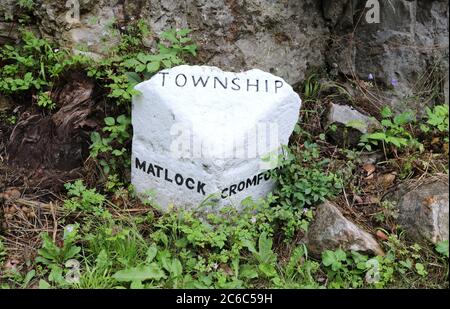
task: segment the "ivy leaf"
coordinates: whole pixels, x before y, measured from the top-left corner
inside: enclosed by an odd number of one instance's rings
[[[416,270],[419,275],[424,276],[427,274],[427,270],[426,272],[424,265],[420,263],[416,263],[415,266]]]
[[[39,282],[39,289],[50,289],[51,287],[51,285],[46,281],[42,279],[40,279]]]
[[[413,121],[414,121],[414,115],[410,112],[405,112],[401,114],[394,117],[394,123],[401,126],[409,123]]]
[[[144,64],[140,64],[136,66],[135,69],[136,72],[142,72],[146,69],[146,65]]]
[[[334,252],[330,250],[327,250],[322,253],[322,262],[325,266],[329,267],[330,266],[333,271],[335,271],[339,270],[342,266],[341,261],[344,256],[344,260],[345,258],[345,251],[343,256],[338,250]]]
[[[177,32],[179,36],[182,36],[183,37],[192,32],[192,30],[188,28],[184,28],[182,29],[181,29]]]
[[[104,120],[105,124],[109,126],[111,126],[115,125],[115,119],[112,117],[106,117]]]
[[[190,53],[194,56],[196,56],[196,52],[197,46],[196,44],[190,44],[192,45],[188,45],[183,48],[186,51]]]
[[[141,82],[141,78],[139,76],[136,72],[126,72],[125,74],[127,77],[129,83],[133,85],[133,84],[137,84]]]
[[[351,120],[346,123],[346,127],[355,129],[363,131],[365,127],[365,125],[362,121],[358,120]]]
[[[170,31],[166,31],[161,34],[161,37],[171,42],[172,43],[178,43],[178,41],[176,37],[175,30],[168,30]]]
[[[141,65],[141,63],[137,60],[133,58],[129,59],[128,59],[123,62],[123,65],[127,68],[134,68],[139,65]]]
[[[170,60],[164,59],[166,60],[162,60],[163,66],[166,68],[170,68],[172,66],[172,62]]]
[[[333,252],[329,250],[327,250],[322,253],[322,262],[325,266],[329,266],[333,264],[335,261],[335,257]]]
[[[117,117],[117,121],[118,123],[123,125],[127,125],[131,123],[131,121],[130,117],[127,116],[122,114]]]
[[[145,64],[146,63],[149,61],[149,55],[147,55],[143,53],[139,53],[137,56],[137,59],[141,62]]]
[[[378,140],[385,140],[386,138],[386,134],[382,132],[375,132],[377,133],[368,134],[367,137],[371,139]]]
[[[152,73],[153,73],[159,70],[160,66],[160,62],[151,62],[147,64],[147,72]]]
[[[191,41],[192,39],[188,37],[183,37],[179,39],[180,43],[186,43]]]
[[[392,116],[392,112],[390,108],[388,106],[384,106],[381,111],[380,113],[383,118],[387,118]]]
[[[340,261],[344,261],[346,258],[346,253],[341,249],[339,249],[335,251],[335,255],[337,260]]]
[[[437,252],[446,257],[449,258],[449,241],[447,240],[443,241],[441,241],[436,244],[435,249]]]

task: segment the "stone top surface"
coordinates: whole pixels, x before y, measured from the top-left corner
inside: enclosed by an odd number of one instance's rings
[[[241,133],[251,130],[258,121],[268,120],[273,117],[272,113],[275,106],[283,108],[282,103],[288,100],[293,103],[298,99],[298,95],[294,95],[291,87],[284,80],[266,72],[256,69],[240,73],[225,72],[215,67],[182,65],[168,70],[163,70],[150,79],[136,86],[137,90],[144,92],[147,97],[152,98],[149,104],[153,101],[164,100],[165,104],[172,112],[172,118],[178,122],[195,125],[196,134],[201,135],[202,142],[209,147],[212,157],[220,157],[219,153],[225,144],[231,146],[231,141],[236,141],[245,135]]]

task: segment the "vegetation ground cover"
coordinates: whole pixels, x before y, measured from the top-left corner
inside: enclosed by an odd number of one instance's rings
[[[198,47],[189,37],[190,29],[171,29],[159,35],[157,47],[150,51],[142,40],[152,32],[143,21],[137,21],[122,29],[112,25],[111,33],[120,38],[120,43],[101,60],[95,60],[61,49],[24,28],[18,45],[5,45],[0,50],[0,94],[11,96],[20,108],[1,113],[1,198],[2,206],[0,240],[0,284],[2,288],[313,288],[448,288],[448,241],[435,244],[412,242],[397,223],[395,206],[383,200],[386,193],[400,183],[412,180],[419,182],[426,176],[448,176],[448,106],[440,104],[426,108],[422,115],[412,111],[396,113],[388,107],[382,108],[377,115],[381,125],[377,131],[363,135],[357,147],[338,147],[327,138],[327,129],[322,118],[328,102],[345,98],[363,109],[365,102],[355,102],[337,80],[325,86],[319,79],[321,72],[311,72],[310,77],[298,89],[304,101],[298,125],[285,152],[280,168],[272,175],[279,183],[278,189],[263,200],[245,199],[243,212],[238,213],[231,207],[223,208],[219,214],[199,215],[174,207],[173,211],[163,214],[137,198],[129,181],[130,152],[132,131],[130,118],[131,98],[137,92],[132,87],[161,69],[185,63],[194,63]],[[89,130],[89,154],[82,163],[81,172],[65,182],[60,191],[44,189],[40,186],[27,186],[21,170],[7,163],[7,138],[25,113],[37,112],[44,117],[53,115],[62,108],[57,95],[67,77],[75,71],[79,78],[95,81],[97,97],[101,99],[102,106],[96,116],[102,127]],[[378,237],[386,253],[384,257],[341,250],[326,251],[320,256],[311,256],[301,240],[313,218],[315,207],[325,200],[333,200],[344,213]],[[384,158],[374,166],[376,178],[369,178],[361,160],[362,155],[380,150]]]

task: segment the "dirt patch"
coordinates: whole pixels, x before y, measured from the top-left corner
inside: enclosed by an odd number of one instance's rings
[[[27,111],[21,114],[18,122],[13,128],[6,145],[6,161],[9,169],[14,169],[16,175],[20,175],[13,185],[17,185],[22,181],[25,186],[37,186],[58,192],[66,181],[81,177],[84,160],[88,159],[89,153],[90,133],[100,128],[104,114],[97,109],[99,96],[96,90],[95,82],[83,74],[75,72],[69,75],[51,95],[52,99],[57,105],[59,109],[53,114],[46,115],[39,111]]]

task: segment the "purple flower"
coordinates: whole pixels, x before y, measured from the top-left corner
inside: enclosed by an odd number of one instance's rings
[[[398,80],[396,79],[391,79],[391,84],[394,88],[395,87],[398,85]]]
[[[369,73],[368,78],[368,80],[373,80],[374,78],[373,74],[371,73]]]

